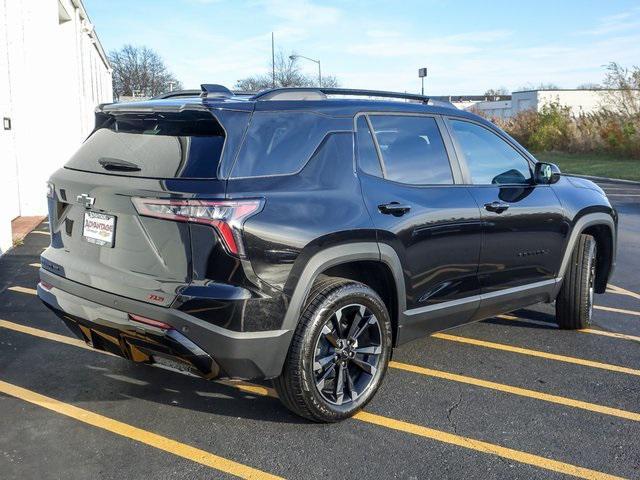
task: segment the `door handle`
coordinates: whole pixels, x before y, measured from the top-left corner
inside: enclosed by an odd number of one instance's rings
[[[489,203],[484,204],[484,208],[488,211],[494,212],[499,214],[503,212],[509,208],[511,206],[507,203],[506,203],[498,201],[494,201]]]
[[[390,202],[390,203],[378,205],[379,211],[383,214],[388,214],[393,215],[398,217],[404,215],[412,208],[408,205],[401,204],[398,202]]]

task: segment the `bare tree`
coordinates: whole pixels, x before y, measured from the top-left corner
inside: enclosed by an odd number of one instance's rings
[[[253,92],[271,88],[275,83],[275,87],[309,87],[318,86],[317,77],[304,74],[299,65],[299,60],[293,52],[287,55],[280,51],[275,55],[275,82],[272,74],[261,74],[255,75],[241,79],[236,82],[235,88],[242,91]],[[326,76],[322,78],[322,87],[334,87],[338,86],[338,82],[335,76]]]
[[[640,117],[640,67],[634,66],[630,69],[623,67],[615,62],[611,62],[607,67],[607,71],[603,84],[607,90],[603,92],[605,100],[605,109],[617,113],[636,118]]]
[[[506,87],[500,87],[498,88],[487,89],[483,95],[491,99],[496,99],[501,96],[509,95],[509,92]]]
[[[536,85],[529,83],[524,86],[519,87],[516,91],[522,91],[537,90],[541,91],[548,90],[557,90],[561,88],[553,83],[545,83],[543,82]]]
[[[130,45],[125,45],[120,50],[109,52],[109,60],[113,68],[113,83],[114,93],[117,97],[126,96],[154,96],[168,91],[182,88],[181,84],[172,73],[168,70],[160,56],[154,51],[146,46],[138,47]]]
[[[583,83],[577,86],[576,88],[580,90],[599,90],[603,88],[600,84],[589,82],[585,83]]]

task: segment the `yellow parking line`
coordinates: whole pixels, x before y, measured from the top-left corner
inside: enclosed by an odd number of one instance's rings
[[[611,307],[602,306],[598,305],[594,305],[593,309],[595,309],[612,312],[625,314],[637,316],[640,316],[640,311],[636,311],[632,310],[622,309]]]
[[[640,336],[636,336],[632,335],[614,332],[589,328],[575,330],[581,333],[586,333],[609,337],[613,338],[633,341],[640,342]],[[497,318],[515,321],[523,323],[528,323],[548,325],[556,325],[549,322],[534,320],[523,317],[518,317],[510,315],[498,315]]]
[[[640,294],[623,288],[621,287],[610,284],[607,285],[607,290],[611,293],[626,295],[636,299],[640,300]]]
[[[353,418],[369,423],[427,438],[492,455],[541,468],[585,479],[609,480],[622,478],[611,475],[536,455],[469,438],[390,418],[362,411],[356,414]]]
[[[84,342],[78,339],[67,336],[54,333],[43,330],[30,327],[5,320],[0,319],[0,327],[18,332],[27,334],[45,339],[54,341],[77,347],[84,348],[90,350],[97,351],[101,353],[108,353],[100,350],[96,350],[89,346]]]
[[[605,331],[601,330],[586,328],[588,329],[581,329],[577,332],[594,334],[602,336],[633,341],[640,342],[640,336],[636,336],[614,332]]]
[[[37,291],[34,289],[25,287],[17,286],[12,286],[7,289],[9,290],[21,293],[29,294],[33,295],[37,295]]]
[[[436,333],[430,337],[467,344],[531,356],[568,363],[611,371],[633,375],[640,376],[640,370],[578,358],[529,349],[503,344],[452,335],[444,333]]]
[[[39,268],[41,267],[41,264],[39,263],[30,263],[29,266]]]
[[[574,399],[498,383],[475,378],[403,363],[395,361],[391,361],[388,365],[392,368],[432,377],[448,380],[516,395],[589,411],[604,414],[635,421],[640,421],[640,413],[632,412],[582,401]]]
[[[540,400],[631,420],[640,422],[640,413],[636,413],[564,397],[540,392],[470,377],[399,362],[392,361],[388,364],[392,368],[428,376],[457,382]],[[4,320],[0,320],[0,327],[42,338],[94,351],[111,355],[110,353],[94,349],[81,340],[30,327]],[[240,381],[224,380],[220,380],[216,382],[250,393],[265,396],[277,397],[274,390],[270,388]]]
[[[422,426],[367,412],[360,411],[353,418],[363,422],[446,443],[527,464],[540,468],[571,475],[580,478],[598,480],[614,480],[622,478],[612,475],[535,455],[482,441]],[[246,392],[262,396],[277,398],[276,392],[271,388],[246,382],[224,381],[217,381],[227,386]],[[127,427],[177,444],[181,447],[206,454],[221,460],[243,468],[252,469],[194,448],[137,428],[124,424]],[[39,337],[55,340],[59,335],[43,332]],[[197,461],[197,460],[168,449],[157,447],[175,454]],[[135,440],[155,446],[149,443],[129,435],[124,435]],[[247,478],[278,478],[273,476],[267,477],[255,477],[246,477]],[[604,410],[616,410],[606,407],[600,407]],[[0,381],[0,393],[4,383]],[[29,333],[24,329],[13,329]],[[268,475],[263,472],[255,471],[263,475]],[[213,466],[220,470],[227,471],[219,467]],[[25,327],[30,330],[36,330],[29,327]],[[106,419],[114,422],[121,423],[114,420]],[[634,415],[631,411],[627,414]],[[38,395],[33,392],[26,391],[33,394]]]
[[[93,426],[133,440],[226,473],[245,479],[277,479],[282,478],[259,470],[169,438],[119,421],[79,407],[75,406],[18,386],[0,380],[0,392]]]

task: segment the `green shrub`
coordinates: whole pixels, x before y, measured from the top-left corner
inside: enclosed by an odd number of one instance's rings
[[[607,153],[640,159],[640,115],[631,115],[603,110],[595,113],[572,116],[570,109],[557,104],[547,104],[538,112],[531,110],[520,112],[512,118],[504,120],[496,120],[497,124],[524,146],[534,152],[559,151],[581,153]]]

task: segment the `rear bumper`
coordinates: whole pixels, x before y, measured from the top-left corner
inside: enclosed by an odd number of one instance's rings
[[[112,294],[77,283],[41,269],[40,278],[47,286],[38,285],[38,297],[63,320],[75,334],[97,349],[108,351],[137,362],[154,364],[190,372],[206,378],[225,377],[246,379],[273,378],[280,374],[289,346],[292,335],[291,330],[276,330],[256,332],[234,332],[209,323],[178,310],[156,306]],[[170,325],[172,329],[164,329],[129,320],[129,314],[138,315]]]

